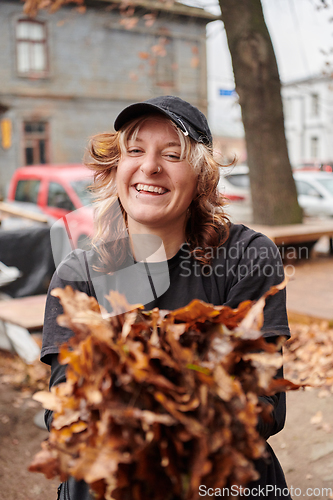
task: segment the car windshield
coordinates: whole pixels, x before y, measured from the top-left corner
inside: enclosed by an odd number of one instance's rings
[[[71,186],[80,199],[83,205],[89,205],[92,201],[92,193],[87,189],[90,184],[91,186],[92,180],[93,179],[87,178],[85,179],[77,180],[70,182]]]
[[[333,195],[333,176],[332,174],[332,178],[328,178],[322,179],[317,178],[317,181],[332,195]]]
[[[248,174],[244,174],[246,173],[242,174],[233,174],[226,176],[226,178],[231,184],[235,186],[244,188],[248,188],[250,184]]]

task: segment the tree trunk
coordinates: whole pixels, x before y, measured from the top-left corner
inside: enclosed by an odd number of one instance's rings
[[[264,18],[260,0],[219,0],[233,65],[236,87],[241,108],[246,140],[253,209],[254,223],[272,225],[297,223],[302,221],[302,212],[298,204],[296,189],[288,154],[284,128],[283,110],[280,89],[281,85],[275,56],[270,36]]]

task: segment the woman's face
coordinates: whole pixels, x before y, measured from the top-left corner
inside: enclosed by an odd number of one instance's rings
[[[181,147],[179,138],[171,123],[166,118],[153,116],[146,119],[141,126],[134,140],[130,137],[126,146],[126,151],[122,154],[117,169],[116,176],[117,192],[122,205],[127,214],[129,229],[134,233],[139,233],[146,230],[160,233],[166,230],[178,238],[184,234],[187,209],[194,197],[196,189],[197,177],[193,169],[186,159],[180,159]]]

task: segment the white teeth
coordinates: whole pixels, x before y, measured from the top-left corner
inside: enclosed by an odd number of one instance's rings
[[[161,187],[153,186],[149,185],[137,184],[136,186],[136,190],[139,191],[143,191],[152,192],[156,193],[161,194],[165,193],[167,190]]]

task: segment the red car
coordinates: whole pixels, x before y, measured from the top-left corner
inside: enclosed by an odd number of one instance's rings
[[[49,165],[45,164],[18,168],[15,172],[11,180],[8,192],[7,201],[11,202],[33,204],[37,206],[41,212],[55,220],[62,218],[72,212],[70,217],[63,220],[74,247],[85,247],[87,240],[93,233],[93,210],[91,206],[91,195],[87,189],[92,182],[92,172],[81,164]]]

